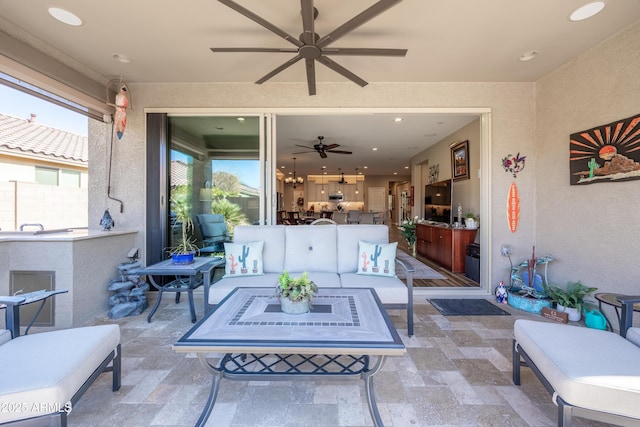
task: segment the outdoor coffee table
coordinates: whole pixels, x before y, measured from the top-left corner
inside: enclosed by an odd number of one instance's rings
[[[295,315],[282,313],[273,288],[236,288],[177,342],[173,346],[174,351],[196,353],[201,363],[213,375],[210,395],[196,426],[204,426],[214,406],[221,379],[253,381],[290,380],[363,379],[369,408],[375,426],[384,426],[376,405],[372,378],[382,367],[386,356],[402,356],[405,352],[405,347],[374,290],[367,288],[352,289],[348,288],[321,289],[313,301],[313,309],[310,313]],[[219,366],[214,366],[206,360],[206,353],[223,353]]]

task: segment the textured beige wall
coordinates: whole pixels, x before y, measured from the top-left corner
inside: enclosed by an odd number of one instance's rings
[[[638,294],[640,290],[640,227],[637,222],[640,199],[640,181],[610,182],[579,186],[569,186],[569,134],[606,124],[635,115],[640,114],[640,22],[541,79],[537,84],[536,131],[536,162],[534,171],[537,182],[536,209],[536,237],[538,253],[549,253],[556,257],[550,268],[552,280],[563,285],[568,281],[580,280],[586,285],[598,287],[599,291]]]
[[[91,180],[89,184],[90,203],[89,224],[97,223],[105,207],[109,207],[118,228],[145,230],[144,196],[145,174],[145,120],[144,109],[194,108],[204,112],[208,108],[232,108],[241,112],[247,108],[318,108],[322,107],[401,108],[444,108],[448,107],[491,108],[492,138],[489,145],[491,166],[498,165],[502,155],[512,151],[532,152],[534,145],[534,85],[530,83],[451,83],[407,84],[401,83],[371,84],[363,89],[350,83],[332,84],[318,84],[318,96],[308,97],[305,84],[267,84],[263,85],[245,84],[130,84],[135,109],[128,113],[127,127],[123,139],[113,143],[112,195],[124,201],[123,213],[119,213],[119,203],[106,199],[106,190],[110,127],[95,123],[90,124],[90,138]],[[499,245],[512,237],[508,230],[504,210],[510,179],[503,174],[496,174],[493,179],[489,170],[482,177],[490,180],[491,204],[495,212],[491,220],[494,260],[491,269],[491,287],[501,279],[508,277],[508,264],[494,253],[499,254]],[[532,178],[522,180],[523,192],[523,206],[530,206],[530,211],[522,215],[520,235],[514,244],[521,242],[528,247],[534,236],[533,210],[535,182]],[[144,236],[140,235],[135,245],[144,249]],[[535,159],[531,159],[527,167],[535,168]]]

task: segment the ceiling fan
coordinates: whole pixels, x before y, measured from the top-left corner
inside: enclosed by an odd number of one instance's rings
[[[348,154],[352,154],[351,151],[338,150],[334,150],[341,145],[337,144],[331,144],[327,145],[323,144],[324,136],[318,136],[318,143],[313,145],[312,147],[296,144],[296,146],[306,148],[310,150],[314,150],[319,153],[321,158],[327,158],[327,153]],[[313,151],[307,151],[303,152],[292,153],[294,154],[302,154],[307,153]]]
[[[385,11],[403,0],[380,0],[328,34],[321,37],[314,31],[314,21],[318,13],[317,9],[313,5],[313,0],[300,0],[303,31],[298,39],[247,9],[232,0],[218,0],[223,4],[231,8],[286,40],[295,46],[294,48],[210,48],[214,52],[257,52],[292,53],[296,55],[255,82],[257,84],[263,83],[302,59],[305,61],[309,95],[316,95],[315,60],[362,87],[369,83],[327,57],[331,55],[382,56],[406,56],[407,49],[365,48],[336,48],[327,46]]]

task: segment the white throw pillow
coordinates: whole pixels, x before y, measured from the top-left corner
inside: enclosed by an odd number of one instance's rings
[[[359,241],[359,248],[358,269],[357,274],[387,276],[395,276],[395,262],[397,242],[387,244]]]
[[[263,263],[262,256],[264,241],[247,243],[224,243],[226,259],[225,270],[225,278],[242,277],[246,276],[263,275]]]

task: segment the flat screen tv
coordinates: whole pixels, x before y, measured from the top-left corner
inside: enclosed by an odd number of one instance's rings
[[[425,186],[425,219],[428,220],[440,222],[451,223],[451,211],[452,189],[452,181],[449,179],[429,184]]]

